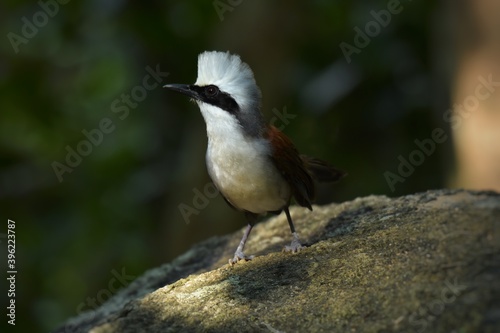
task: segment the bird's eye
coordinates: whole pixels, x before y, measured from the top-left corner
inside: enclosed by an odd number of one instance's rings
[[[219,90],[216,86],[212,85],[208,85],[205,90],[207,95],[210,97],[213,97],[217,95],[219,91]]]

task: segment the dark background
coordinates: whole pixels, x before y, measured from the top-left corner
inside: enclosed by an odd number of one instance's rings
[[[399,156],[406,158],[417,148],[413,140],[430,138],[434,128],[442,128],[450,138],[449,124],[441,118],[450,105],[450,84],[456,62],[448,1],[401,1],[401,12],[390,16],[391,21],[348,61],[339,46],[343,42],[355,46],[356,26],[364,31],[367,23],[375,20],[370,11],[387,10],[388,1],[165,1],[86,1],[57,2],[58,10],[30,39],[14,47],[8,33],[23,37],[23,16],[33,23],[33,16],[44,9],[34,1],[4,1],[0,6],[0,201],[2,254],[0,267],[5,270],[7,219],[16,221],[16,263],[18,271],[16,290],[16,325],[8,331],[50,331],[69,317],[98,306],[123,285],[113,280],[121,271],[136,278],[146,270],[171,260],[202,239],[235,231],[244,226],[244,216],[230,209],[220,197],[210,199],[185,220],[178,205],[194,206],[195,192],[209,183],[204,161],[206,142],[205,125],[196,105],[185,98],[160,87],[167,83],[193,83],[196,79],[198,54],[208,49],[238,53],[252,68],[263,95],[263,111],[268,121],[284,110],[295,117],[282,127],[301,152],[327,160],[350,174],[338,184],[319,188],[318,203],[340,202],[373,194],[397,196],[446,186],[453,169],[452,139],[436,145],[435,152],[392,190],[383,174],[388,171],[398,174]],[[66,164],[67,146],[74,150],[87,137],[81,132],[96,129],[103,118],[109,118],[114,126],[81,162],[59,180],[54,171],[54,162]],[[127,116],[112,107],[126,105],[121,96],[140,90],[148,67],[170,73],[155,89],[149,90],[143,100],[129,106]],[[2,310],[6,305],[6,291],[1,287]],[[7,321],[2,313],[2,326]]]

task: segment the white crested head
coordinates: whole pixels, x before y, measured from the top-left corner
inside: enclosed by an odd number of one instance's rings
[[[238,55],[233,55],[228,52],[207,51],[200,54],[198,58],[198,76],[195,85],[201,86],[212,85],[216,85],[221,91],[230,95],[236,102],[243,111],[256,110],[260,110],[261,93],[255,81],[253,73],[249,66],[241,60]]]

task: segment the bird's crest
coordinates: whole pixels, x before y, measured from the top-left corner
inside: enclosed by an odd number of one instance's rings
[[[198,76],[195,85],[202,86],[211,85],[215,85],[222,91],[232,96],[242,110],[250,108],[255,108],[260,109],[260,105],[261,93],[255,81],[252,71],[248,65],[242,61],[238,55],[233,55],[228,52],[207,51],[200,54],[198,58]]]

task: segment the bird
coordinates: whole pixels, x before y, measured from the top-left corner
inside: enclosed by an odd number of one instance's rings
[[[168,84],[163,87],[187,96],[198,105],[205,122],[208,141],[206,153],[206,165],[209,175],[215,186],[229,205],[245,214],[247,225],[242,238],[229,264],[233,265],[242,260],[248,261],[255,257],[245,255],[244,248],[252,229],[261,215],[285,213],[292,235],[292,240],[289,246],[285,246],[284,251],[296,253],[300,251],[303,247],[289,211],[292,197],[300,205],[311,210],[315,195],[315,182],[336,182],[347,174],[320,159],[300,154],[290,139],[276,127],[266,124],[261,109],[261,92],[255,81],[254,75],[249,65],[242,61],[239,55],[217,51],[206,51],[198,55],[198,75],[195,84]]]

